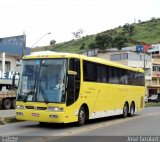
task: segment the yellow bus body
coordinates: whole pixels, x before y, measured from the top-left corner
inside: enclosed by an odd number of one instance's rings
[[[39,59],[62,58],[75,58],[80,59],[81,74],[81,78],[80,91],[79,96],[76,102],[69,106],[68,105],[67,107],[65,103],[48,103],[48,104],[41,102],[28,102],[18,101],[16,102],[16,106],[23,106],[21,109],[17,108],[16,111],[17,114],[16,117],[19,120],[24,120],[40,122],[59,123],[67,123],[74,122],[78,121],[78,113],[81,106],[84,105],[88,107],[89,115],[89,119],[99,118],[104,117],[122,114],[124,105],[127,101],[128,106],[130,106],[131,102],[135,102],[135,111],[140,111],[143,109],[144,105],[144,101],[145,87],[143,86],[120,85],[115,84],[88,82],[83,81],[83,69],[82,60],[84,60],[111,66],[129,70],[141,72],[145,72],[141,69],[138,69],[132,68],[119,64],[115,62],[109,61],[99,58],[93,57],[89,57],[82,55],[73,54],[67,53],[53,53],[48,54],[44,52],[40,54],[34,55],[25,56],[23,59]],[[58,107],[63,108],[63,112],[56,112],[50,111],[45,108],[49,107],[53,107]],[[28,107],[32,106],[32,108],[31,109]]]

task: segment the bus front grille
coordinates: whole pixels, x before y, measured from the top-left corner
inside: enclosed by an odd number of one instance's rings
[[[43,107],[31,106],[26,106],[25,105],[26,109],[30,109],[41,110],[46,110],[47,108],[48,107]]]
[[[25,106],[26,109],[34,109],[34,106]]]
[[[37,107],[37,110],[46,110],[48,108],[46,107]]]

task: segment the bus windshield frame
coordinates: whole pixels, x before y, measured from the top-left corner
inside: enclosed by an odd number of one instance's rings
[[[22,68],[17,95],[17,101],[30,102],[38,102],[53,103],[65,103],[66,93],[66,81],[67,76],[68,60],[65,58],[52,58],[50,59],[27,59],[22,61]]]

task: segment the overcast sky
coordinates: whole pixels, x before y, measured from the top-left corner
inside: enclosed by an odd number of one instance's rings
[[[84,29],[84,36],[97,33],[113,28],[124,25],[126,23],[133,23],[135,18],[136,22],[139,19],[143,21],[151,19],[151,17],[160,17],[160,0],[0,0],[0,38],[13,36],[20,35],[25,31],[27,39],[27,47],[31,47],[37,40],[47,33],[51,31],[51,34],[44,36],[35,46],[49,45],[51,39],[57,40],[57,43],[70,40],[74,38],[72,33],[80,29]]]

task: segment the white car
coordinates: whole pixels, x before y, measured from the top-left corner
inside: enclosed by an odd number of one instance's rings
[[[148,102],[160,102],[160,95],[156,94],[157,95],[153,95],[149,97],[148,98]]]
[[[145,96],[144,99],[145,103],[148,103],[148,96]]]

